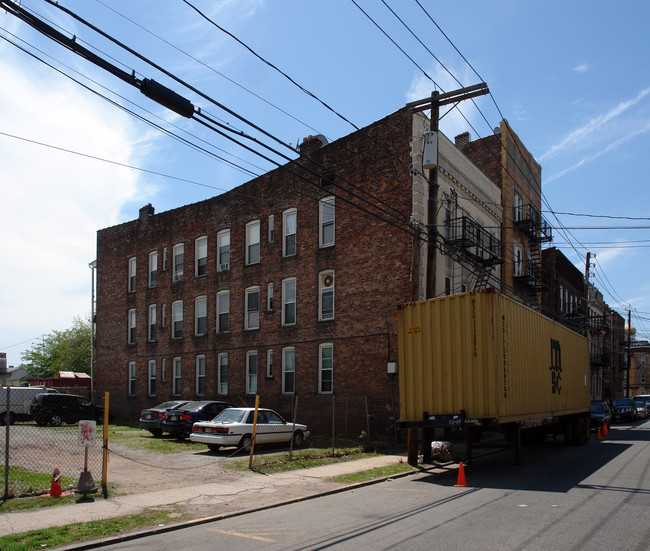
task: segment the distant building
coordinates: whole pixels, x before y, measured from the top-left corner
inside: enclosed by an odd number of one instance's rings
[[[630,389],[630,395],[635,396],[639,394],[650,394],[650,381],[648,377],[650,364],[650,343],[646,340],[632,341],[631,352]]]
[[[429,188],[429,171],[422,168],[422,134],[429,128],[427,118],[406,107],[371,125],[329,144],[321,136],[306,138],[297,163],[276,169],[217,197],[158,214],[148,204],[136,220],[97,232],[96,392],[110,391],[111,410],[118,418],[136,419],[142,408],[171,398],[220,399],[251,406],[257,393],[262,404],[289,416],[296,396],[298,417],[317,431],[332,431],[353,436],[363,430],[382,437],[399,413],[397,333],[397,309],[402,303],[501,283],[501,187],[487,177],[442,134],[439,140],[439,188],[434,195]]]

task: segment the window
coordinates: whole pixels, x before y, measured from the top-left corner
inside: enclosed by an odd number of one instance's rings
[[[222,353],[218,355],[218,394],[223,395],[228,395],[228,353]]]
[[[156,360],[149,360],[148,365],[148,396],[156,396]]]
[[[164,247],[163,250],[162,269],[163,271],[167,271],[167,255],[168,257],[167,251],[167,247]]]
[[[295,349],[292,347],[283,348],[282,359],[282,394],[293,394],[295,391]]]
[[[444,221],[445,225],[445,239],[450,240],[455,237],[452,230],[453,230],[451,221],[452,219],[452,203],[449,201],[445,201],[445,211],[444,215],[445,219]]]
[[[319,345],[319,393],[324,394],[328,394],[333,392],[333,345],[328,343]]]
[[[247,394],[257,394],[257,368],[258,364],[257,351],[248,351],[246,354],[246,390]]]
[[[217,294],[217,333],[229,332],[229,311],[230,295],[229,291],[222,291]]]
[[[230,269],[230,230],[229,229],[221,231],[217,235],[217,271],[226,271]]]
[[[135,382],[136,382],[136,362],[130,362],[128,366],[128,396],[135,396],[136,392]]]
[[[267,311],[273,311],[273,296],[274,290],[273,283],[269,283],[267,287]]]
[[[334,272],[331,271],[320,273],[320,287],[319,310],[319,321],[325,321],[334,319]]]
[[[522,251],[519,245],[514,245],[514,265],[513,274],[515,277],[523,275],[522,266]]]
[[[172,280],[173,282],[182,281],[183,279],[184,252],[184,251],[184,244],[181,243],[173,246],[173,261],[172,272],[173,270]]]
[[[248,265],[255,264],[260,262],[260,221],[254,221],[246,224],[246,264]]]
[[[259,329],[259,296],[260,294],[259,287],[252,287],[245,290],[245,330]]]
[[[272,378],[273,376],[273,350],[268,348],[267,353],[267,364],[266,369],[267,367],[266,376],[268,378]]]
[[[296,322],[296,281],[294,277],[283,281],[282,298],[283,307],[282,316],[282,325],[294,325]]]
[[[519,194],[515,193],[513,199],[513,219],[515,223],[523,221],[523,200]]]
[[[207,275],[207,256],[208,244],[207,237],[203,236],[195,240],[195,277],[202,277]]]
[[[149,254],[149,264],[148,287],[152,288],[157,286],[158,268],[158,252],[154,251]]]
[[[179,396],[182,394],[182,366],[180,357],[173,358],[172,389],[172,394]]]
[[[157,305],[153,304],[149,306],[148,319],[148,339],[151,343],[156,341],[156,322],[157,324],[156,315],[156,306]]]
[[[135,344],[136,340],[136,310],[131,308],[128,312],[128,344]]]
[[[270,215],[268,218],[268,242],[273,244],[275,236],[275,232],[274,215]]]
[[[452,294],[451,285],[451,278],[447,276],[446,276],[444,280],[445,288],[445,296],[448,296]]]
[[[195,334],[198,336],[207,334],[207,297],[203,296],[195,298]]]
[[[330,197],[320,200],[319,205],[319,247],[328,247],[334,245],[335,241],[335,206],[334,197]]]
[[[183,301],[177,301],[172,304],[172,338],[182,338],[183,320]]]
[[[129,259],[128,266],[128,291],[132,293],[136,291],[136,258],[134,257]]]
[[[206,385],[205,378],[205,367],[206,363],[205,356],[201,355],[196,357],[196,392],[197,396],[205,396],[205,389]]]
[[[161,325],[163,328],[167,327],[167,318],[166,314],[167,310],[166,306],[168,305],[164,304],[162,306],[162,314]]]
[[[161,371],[161,380],[164,382],[166,382],[166,358],[163,358],[162,360]]]
[[[297,214],[296,209],[292,209],[283,213],[283,257],[292,256],[296,255],[296,248]]]

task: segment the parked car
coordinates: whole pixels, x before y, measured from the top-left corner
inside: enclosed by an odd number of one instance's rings
[[[636,398],[634,400],[636,405],[637,415],[637,419],[646,419],[647,417],[646,409],[646,405],[644,401]]]
[[[591,430],[595,431],[599,428],[607,427],[608,429],[611,425],[612,419],[612,411],[607,402],[601,401],[593,401],[591,404],[591,413],[590,422]]]
[[[245,452],[250,450],[253,432],[254,408],[237,408],[233,407],[224,411],[218,416],[210,421],[198,422],[194,424],[190,438],[193,442],[206,443],[209,449],[215,451],[224,446],[236,446]],[[311,435],[305,424],[294,424],[287,421],[274,411],[269,409],[258,409],[256,433],[256,444],[291,442],[292,438],[295,447],[300,447],[305,439]]]
[[[233,407],[233,404],[221,401],[192,401],[177,409],[166,412],[162,422],[162,430],[181,440],[187,438],[192,432],[192,427],[195,422],[213,419],[226,408]]]
[[[650,419],[650,394],[645,394],[641,395],[638,395],[633,398],[636,400],[641,400],[644,402],[645,408],[646,417]]]
[[[163,402],[151,408],[142,410],[139,422],[140,427],[151,432],[152,436],[160,437],[163,433],[162,422],[167,411],[178,409],[187,404],[190,400],[173,400]]]
[[[17,421],[31,420],[30,407],[35,396],[41,393],[58,393],[55,389],[48,388],[43,386],[33,387],[2,387],[0,391],[0,425],[5,425],[7,421],[10,425]],[[9,408],[7,405],[7,391],[9,391]]]
[[[619,398],[613,400],[612,404],[613,414],[613,418],[614,422],[627,420],[634,423],[637,419],[637,412],[635,400],[631,398]]]
[[[102,422],[104,412],[103,407],[95,405],[87,399],[81,396],[69,394],[49,393],[42,393],[35,396],[30,407],[30,413],[32,417],[38,425],[46,425],[59,426],[64,423],[72,424],[82,420],[94,420],[98,422]]]

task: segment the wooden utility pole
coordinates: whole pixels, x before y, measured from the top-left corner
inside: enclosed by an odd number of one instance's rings
[[[632,330],[631,321],[631,310],[628,310],[627,335],[627,361],[626,370],[627,374],[626,379],[626,396],[630,398],[630,385],[631,363],[631,334]]]

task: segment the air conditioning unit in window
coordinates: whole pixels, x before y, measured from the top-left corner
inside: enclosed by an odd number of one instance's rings
[[[334,283],[334,278],[333,274],[326,274],[321,277],[321,281],[322,287],[327,288],[332,287]]]
[[[179,272],[175,272],[173,275],[173,282],[183,281],[183,272],[181,271]]]
[[[225,271],[229,270],[230,265],[228,264],[230,263],[223,263],[219,265],[219,271]]]

